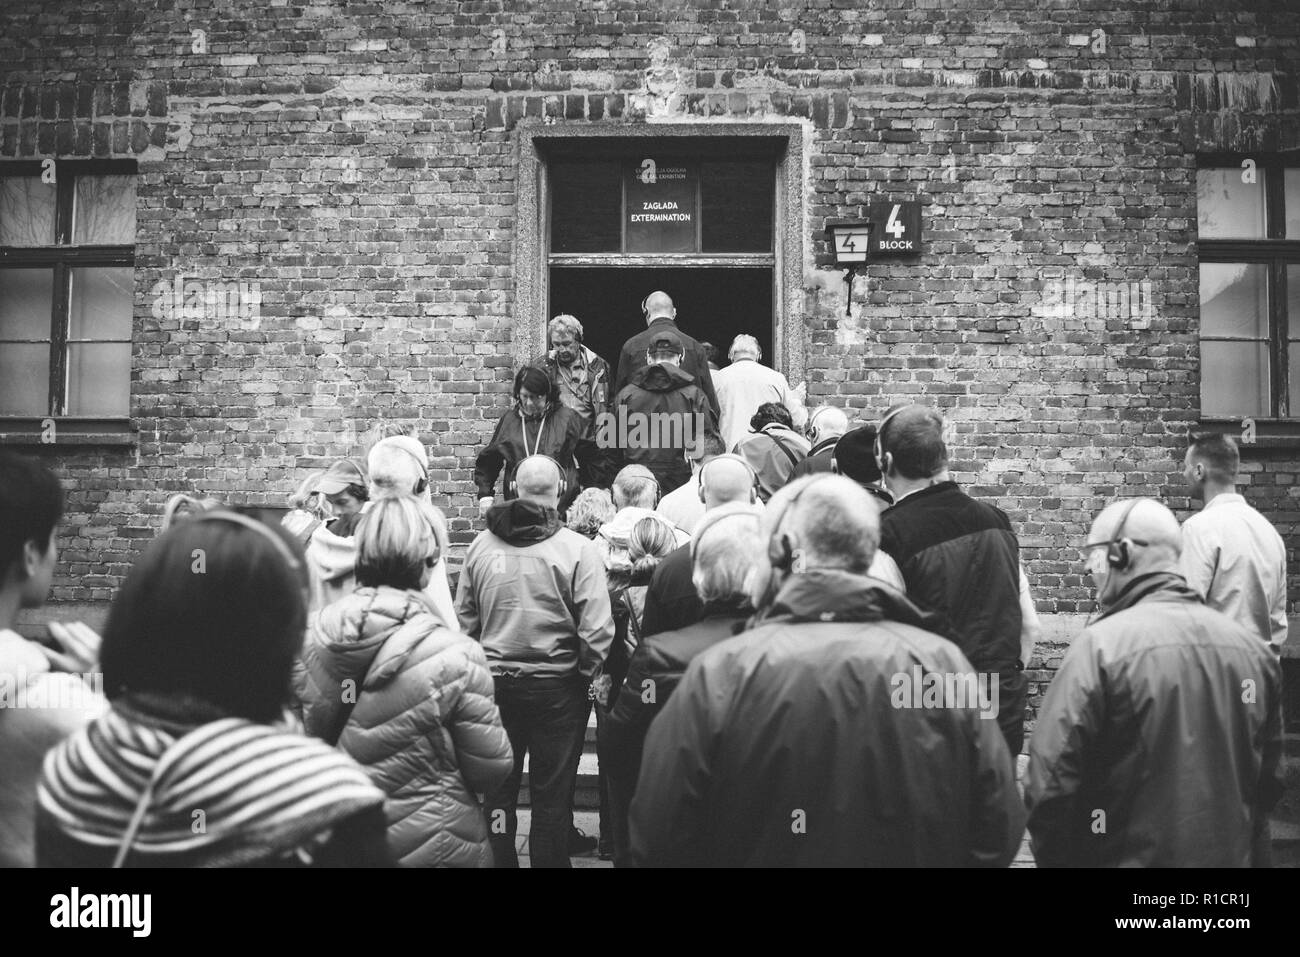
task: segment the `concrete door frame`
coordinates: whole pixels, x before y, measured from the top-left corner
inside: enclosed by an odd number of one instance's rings
[[[806,350],[805,299],[802,279],[808,247],[805,211],[805,129],[798,123],[678,123],[566,125],[522,124],[516,129],[517,213],[514,235],[514,272],[512,357],[516,368],[545,350],[548,294],[548,273],[545,201],[547,194],[545,149],[548,143],[587,137],[641,139],[697,139],[711,137],[752,137],[778,141],[782,149],[776,164],[774,305],[772,366],[785,374],[792,385],[805,380]]]

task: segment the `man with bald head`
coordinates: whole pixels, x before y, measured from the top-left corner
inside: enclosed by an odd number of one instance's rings
[[[1025,792],[1032,846],[1039,866],[1239,867],[1267,865],[1269,857],[1268,813],[1280,794],[1282,673],[1277,658],[1250,628],[1205,605],[1179,572],[1180,528],[1171,511],[1152,499],[1130,499],[1110,504],[1095,520],[1080,553],[1096,588],[1097,612],[1073,642],[1050,686],[1029,745],[1030,760]]]
[[[643,636],[678,630],[699,621],[704,612],[703,605],[692,580],[692,563],[689,545],[681,545],[661,561],[654,573],[647,591],[641,629]],[[765,506],[757,496],[756,475],[746,460],[735,454],[719,454],[712,457],[699,469],[698,499],[704,510],[702,524],[716,508],[738,503],[753,506],[760,514]]]
[[[693,383],[705,394],[715,419],[721,414],[706,353],[700,342],[680,330],[676,323],[676,310],[670,297],[662,291],[655,291],[645,298],[643,307],[647,328],[626,341],[620,352],[612,395],[618,396],[631,382],[636,373],[647,366],[647,353],[658,334],[672,331],[680,340],[684,350],[679,368],[693,379]]]
[[[476,537],[467,551],[457,593],[457,610],[463,630],[483,645],[494,679],[496,700],[515,755],[514,769],[504,785],[485,799],[485,811],[492,825],[490,837],[497,866],[518,866],[515,848],[516,807],[525,756],[531,753],[529,770],[532,813],[531,860],[533,867],[567,867],[574,792],[588,707],[587,689],[597,668],[607,655],[614,631],[602,557],[593,542],[562,525],[557,510],[563,473],[558,463],[543,454],[523,459],[515,474],[519,495],[488,510],[487,528]]]
[[[833,406],[825,405],[816,409],[809,417],[805,431],[811,446],[809,454],[796,465],[791,478],[797,478],[818,473],[831,472],[835,453],[835,446],[840,437],[848,431],[848,418],[843,411]]]
[[[970,694],[978,678],[958,647],[934,632],[934,620],[897,592],[868,578],[880,535],[877,507],[867,492],[846,477],[822,475],[796,480],[775,494],[763,515],[761,538],[766,544],[748,590],[758,612],[749,629],[698,654],[648,732],[630,818],[633,861],[646,866],[922,866],[1006,866],[1018,847],[1025,820],[1011,761],[985,693]],[[942,694],[911,693],[927,676]]]

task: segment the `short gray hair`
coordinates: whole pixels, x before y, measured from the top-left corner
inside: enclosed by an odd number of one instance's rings
[[[583,334],[583,328],[581,322],[574,316],[567,314],[559,314],[550,320],[548,324],[548,344],[556,332],[568,332],[580,341]]]
[[[654,508],[659,486],[652,472],[644,466],[636,465],[629,465],[620,470],[613,483],[612,495],[615,506],[619,509],[629,507]]]
[[[701,600],[706,603],[748,598],[747,585],[751,574],[766,551],[757,514],[747,510],[737,512],[718,519],[697,536],[694,557],[693,584]]]
[[[746,334],[740,334],[734,338],[728,352],[728,360],[734,360],[738,355],[751,356],[756,359],[761,358],[762,352],[760,345],[754,336]]]
[[[807,567],[839,568],[855,574],[866,574],[878,549],[880,538],[879,510],[873,497],[856,482],[843,476],[816,475],[801,478],[783,487],[774,494],[764,512],[763,523],[769,536],[779,534],[789,536],[799,566]]]

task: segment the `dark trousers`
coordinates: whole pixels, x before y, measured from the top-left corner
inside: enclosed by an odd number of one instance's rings
[[[571,867],[568,850],[577,773],[588,706],[586,681],[577,675],[571,677],[495,678],[495,698],[514,753],[514,768],[505,783],[486,798],[485,807],[495,862],[497,867],[519,867],[514,843],[517,829],[517,803],[525,756],[529,756],[530,799],[532,819],[529,841],[532,867]],[[496,821],[504,820],[504,833],[500,833]]]
[[[1022,671],[1004,671],[999,674],[999,712],[997,720],[1011,756],[1013,772],[1024,742],[1024,718],[1028,681]]]

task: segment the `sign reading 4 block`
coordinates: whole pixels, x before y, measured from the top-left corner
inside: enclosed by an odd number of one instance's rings
[[[869,251],[873,258],[879,256],[903,256],[920,254],[921,237],[921,213],[919,201],[872,205],[869,209],[869,219],[872,225]]]

